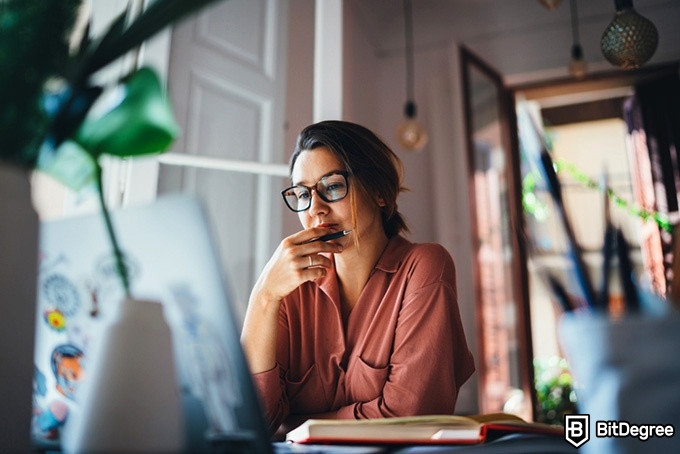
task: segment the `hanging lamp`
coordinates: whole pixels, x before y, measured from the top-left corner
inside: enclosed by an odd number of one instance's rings
[[[605,30],[602,36],[600,46],[603,54],[608,61],[614,65],[626,69],[637,69],[650,59],[656,50],[658,43],[658,31],[652,22],[635,11],[632,0],[615,0],[616,13],[614,18]]]
[[[549,10],[552,11],[556,9],[560,4],[562,0],[539,0],[540,3]]]
[[[577,0],[570,0],[571,23],[572,33],[571,59],[569,63],[569,71],[571,75],[578,79],[580,79],[584,77],[587,71],[587,64],[583,57],[583,51],[580,43],[579,34],[578,19]]]
[[[416,119],[417,113],[417,107],[414,100],[413,53],[413,30],[411,0],[404,0],[404,21],[405,25],[406,59],[406,80],[407,100],[405,104],[404,111],[405,118],[397,128],[397,137],[401,145],[408,150],[421,151],[428,141],[428,136],[425,130]]]

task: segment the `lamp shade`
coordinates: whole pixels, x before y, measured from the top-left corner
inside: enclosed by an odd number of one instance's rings
[[[658,33],[654,24],[648,19],[636,12],[632,6],[632,2],[620,2],[627,5],[617,10],[615,17],[605,30],[602,36],[600,46],[604,57],[614,65],[626,69],[633,69],[638,68],[650,59],[656,50],[658,43]]]

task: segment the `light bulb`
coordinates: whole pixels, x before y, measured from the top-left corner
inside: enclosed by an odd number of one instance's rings
[[[556,9],[559,5],[561,2],[561,0],[539,0],[539,2],[549,10],[551,11]]]
[[[578,44],[573,44],[571,52],[571,59],[569,63],[569,71],[571,75],[578,79],[582,78],[586,75],[587,69],[587,64],[583,57],[582,47]]]
[[[425,130],[416,119],[416,104],[412,101],[407,101],[405,105],[405,119],[400,124],[397,129],[397,137],[401,145],[406,149],[418,151],[422,150],[428,141],[428,136]]]
[[[413,118],[407,118],[397,127],[397,137],[401,145],[406,149],[418,151],[422,150],[428,141],[428,136],[424,128]]]
[[[578,79],[584,78],[586,74],[587,70],[587,64],[583,59],[578,60],[572,59],[569,64],[569,71],[572,76]]]

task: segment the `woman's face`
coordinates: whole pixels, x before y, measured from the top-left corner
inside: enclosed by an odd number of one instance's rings
[[[309,209],[298,213],[303,228],[320,227],[327,227],[330,231],[353,230],[353,235],[359,235],[361,241],[370,241],[374,235],[384,235],[378,202],[357,191],[350,176],[348,185],[356,200],[356,221],[352,218],[351,199],[351,194],[340,200],[333,202],[326,202],[319,197],[316,191],[312,191],[311,205]],[[342,171],[346,170],[339,158],[324,146],[310,150],[305,150],[301,152],[295,162],[292,173],[292,183],[312,187],[323,177],[335,171]],[[350,236],[343,238],[343,246],[352,244]]]

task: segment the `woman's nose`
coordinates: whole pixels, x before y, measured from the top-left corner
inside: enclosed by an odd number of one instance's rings
[[[321,197],[319,197],[318,193],[315,188],[311,191],[311,195],[310,214],[315,215],[321,213],[328,213],[328,203],[324,201]]]

